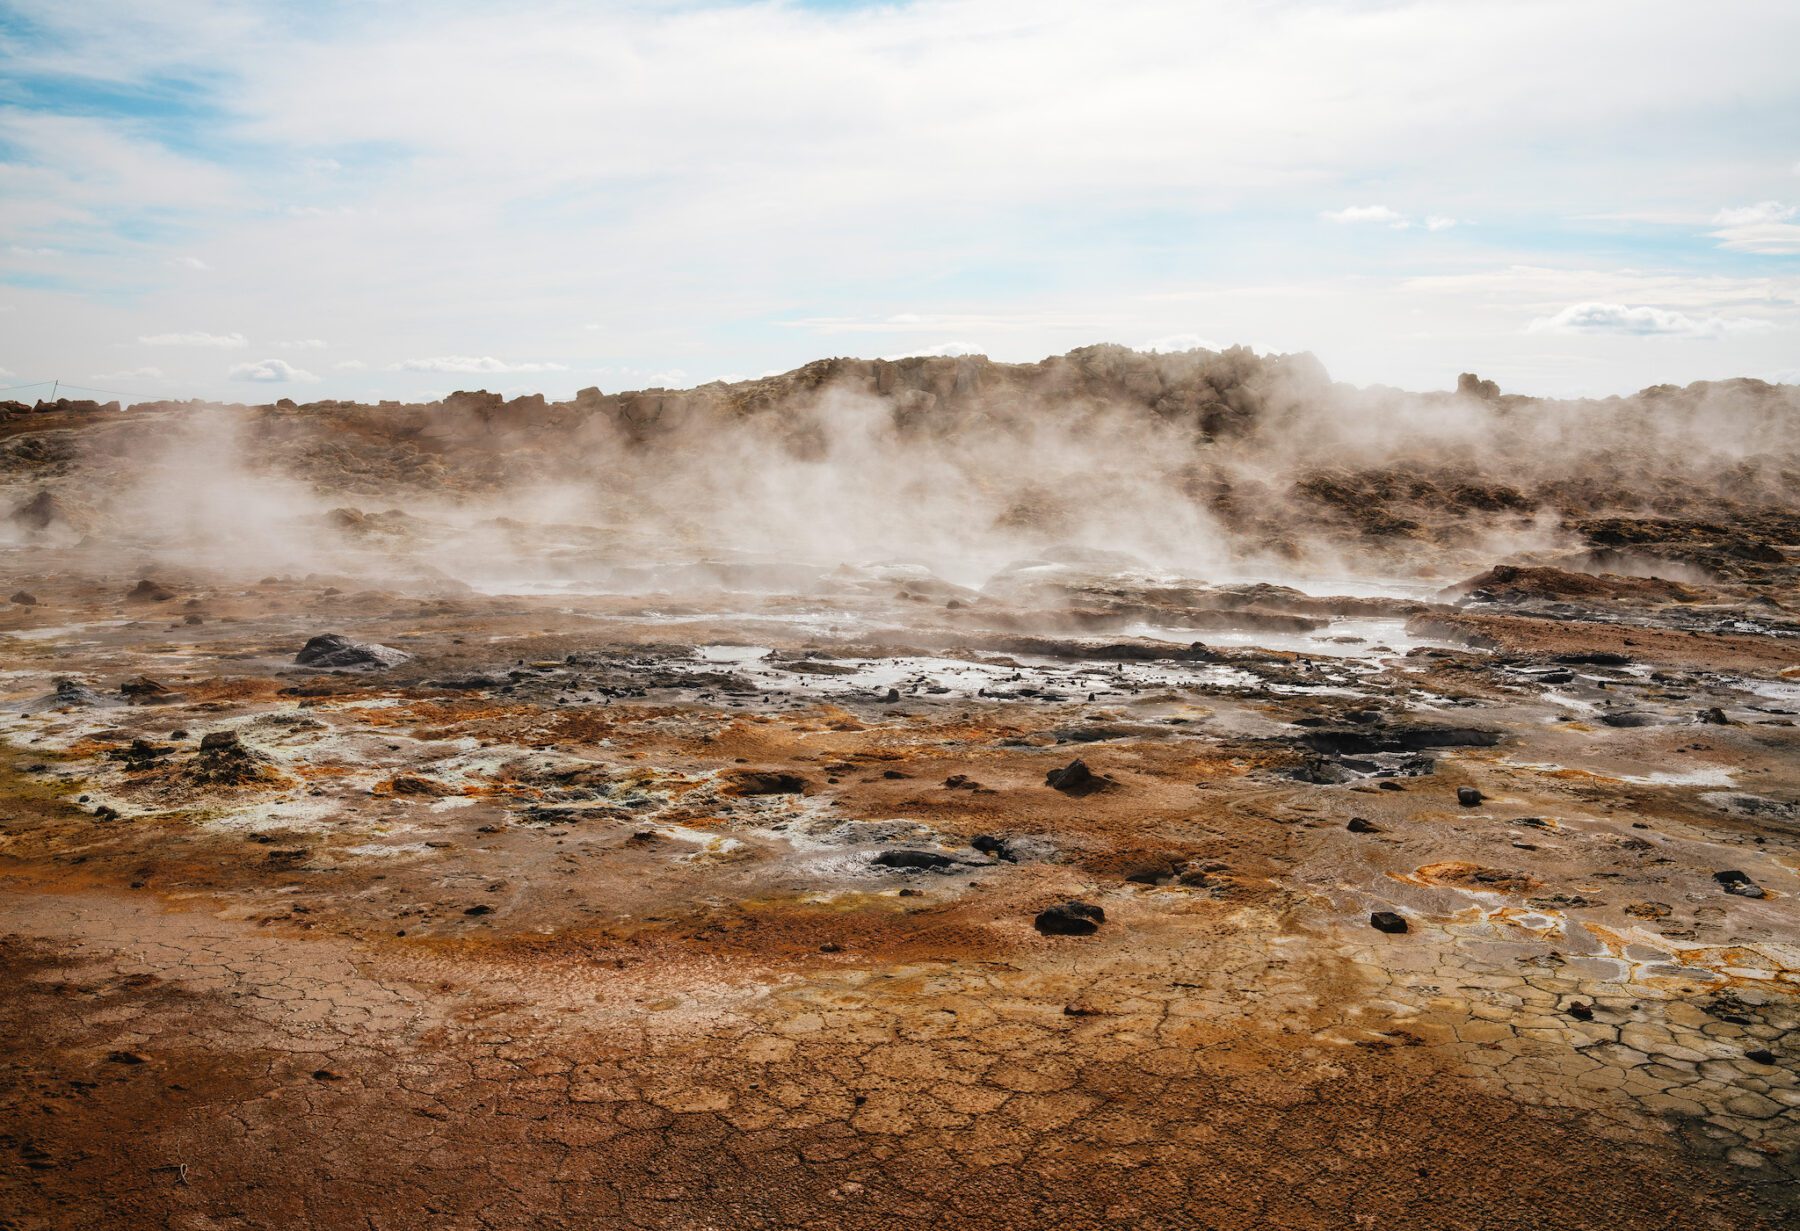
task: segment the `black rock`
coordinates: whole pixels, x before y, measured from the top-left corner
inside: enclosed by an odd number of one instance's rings
[[[1082,936],[1094,934],[1105,918],[1104,911],[1099,907],[1077,901],[1071,901],[1052,906],[1040,912],[1034,919],[1034,927],[1042,935]]]
[[[1374,911],[1370,916],[1370,923],[1372,927],[1381,932],[1393,934],[1402,934],[1409,931],[1409,925],[1405,918],[1398,914],[1390,911]]]
[[[1060,792],[1077,797],[1089,795],[1108,789],[1116,784],[1111,779],[1093,773],[1083,760],[1076,759],[1067,766],[1046,773],[1045,784]]]
[[[958,862],[952,858],[935,852],[902,849],[882,851],[875,856],[872,862],[877,866],[897,869],[934,871],[941,872],[951,870]]]
[[[32,594],[24,590],[19,590],[10,596],[9,601],[14,604],[25,606],[35,606],[38,602],[37,598]]]
[[[1765,891],[1740,870],[1726,870],[1713,873],[1714,880],[1728,893],[1752,899],[1761,899],[1767,896]]]
[[[1478,806],[1484,801],[1485,797],[1479,789],[1471,786],[1465,786],[1457,788],[1457,800],[1461,806],[1470,808]]]
[[[1758,1048],[1745,1052],[1745,1058],[1759,1064],[1772,1065],[1777,1061],[1775,1055],[1770,1050]]]
[[[1656,721],[1655,716],[1641,711],[1616,711],[1600,715],[1600,721],[1605,725],[1616,728],[1638,728],[1654,725]]]
[[[410,660],[411,655],[393,648],[371,643],[358,643],[340,634],[321,634],[310,639],[296,656],[295,662],[300,665],[334,669],[369,669],[393,667]]]
[[[1710,707],[1699,711],[1697,717],[1699,722],[1705,725],[1730,725],[1730,721],[1721,707]]]
[[[1589,1004],[1577,1001],[1570,1004],[1567,1010],[1570,1016],[1580,1021],[1591,1021],[1594,1017],[1594,1008]]]
[[[1363,834],[1383,833],[1381,828],[1363,818],[1355,817],[1350,820],[1346,827],[1349,832]]]

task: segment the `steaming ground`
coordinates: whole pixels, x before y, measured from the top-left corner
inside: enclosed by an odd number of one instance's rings
[[[429,407],[19,407],[0,427],[9,497],[0,628],[1,1209],[9,1227],[1100,1227],[1780,1227],[1793,1219],[1800,1168],[1800,736],[1796,389],[1740,381],[1577,404],[1510,398],[1471,377],[1455,396],[1335,387],[1309,358],[1088,349],[1042,363],[831,361],[747,385],[510,403],[466,393]]]

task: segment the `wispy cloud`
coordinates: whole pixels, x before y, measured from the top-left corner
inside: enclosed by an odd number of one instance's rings
[[[120,367],[111,342],[206,322],[232,322],[257,339],[153,353],[185,392],[229,391],[219,354],[335,355],[264,344],[306,322],[378,360],[362,371],[315,362],[337,393],[417,395],[425,385],[586,382],[596,339],[610,361],[652,373],[756,372],[850,349],[878,355],[968,339],[1004,359],[1031,359],[1091,342],[1181,335],[1316,350],[1335,375],[1412,384],[1480,361],[1513,388],[1549,353],[1617,385],[1786,366],[1795,346],[1793,311],[1692,301],[1643,277],[1516,293],[1442,280],[1523,263],[1606,272],[1622,264],[1781,284],[1793,274],[1795,216],[1716,217],[1722,204],[1796,200],[1791,131],[1800,5],[1734,0],[1704,23],[1681,0],[1602,0],[1581,6],[1489,0],[1285,4],[980,0],[826,5],[783,0],[486,6],[405,0],[333,10],[296,35],[292,6],[269,0],[94,6],[26,2],[31,67],[72,84],[1,111],[0,266],[22,311],[6,320],[6,357],[54,372]],[[1709,354],[1668,332],[1639,347],[1595,346],[1590,333],[1524,332],[1520,324],[1586,302],[1664,308],[1699,322],[1743,316],[1775,320],[1776,330],[1726,330]],[[1620,244],[1618,227],[1578,219],[1630,210],[1686,221]],[[109,101],[174,89],[194,106],[175,116]],[[469,91],[481,79],[531,82],[529,90]]]
[[[201,331],[173,332],[139,336],[138,341],[142,345],[168,347],[187,347],[233,349],[246,347],[249,341],[242,333],[214,334]]]
[[[107,382],[127,382],[139,379],[161,379],[164,375],[162,370],[152,365],[113,372],[93,374],[90,379]]]
[[[1595,302],[1569,305],[1554,315],[1535,319],[1528,328],[1532,332],[1584,334],[1615,334],[1644,337],[1667,336],[1718,338],[1732,332],[1755,332],[1772,328],[1772,322],[1754,318],[1707,316],[1696,317],[1658,306]]]
[[[213,268],[202,259],[191,255],[183,255],[170,258],[168,263],[174,267],[197,271],[207,271]]]
[[[267,383],[315,383],[319,378],[312,373],[292,366],[277,357],[258,362],[241,364],[231,369],[228,373],[230,380]]]
[[[1721,241],[1720,246],[1733,251],[1771,255],[1800,255],[1800,224],[1794,221],[1800,214],[1800,208],[1771,199],[1752,205],[1721,210],[1712,220],[1717,229],[1710,234]]]
[[[1324,220],[1341,225],[1375,225],[1394,230],[1407,230],[1417,226],[1433,232],[1450,229],[1458,225],[1459,220],[1451,216],[1428,214],[1420,220],[1381,204],[1353,205],[1336,211],[1322,211],[1319,216]]]
[[[536,373],[567,370],[566,365],[554,363],[505,361],[491,356],[448,355],[436,357],[404,360],[393,367],[402,371],[468,374]]]
[[[276,349],[291,350],[314,350],[325,349],[328,344],[323,340],[315,338],[284,341],[279,341],[272,344]]]

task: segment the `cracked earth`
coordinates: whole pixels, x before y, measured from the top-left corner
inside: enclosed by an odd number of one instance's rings
[[[676,614],[625,598],[424,596],[287,578],[171,577],[148,612],[125,577],[81,578],[41,554],[17,577],[40,601],[6,613],[0,769],[0,1225],[11,1231],[74,1227],[443,1229],[645,1227],[1746,1228],[1791,1225],[1800,1175],[1800,770],[1795,641],[1765,631],[1363,599],[1287,629],[1268,610],[1315,601],[1260,594],[1256,626],[1204,649],[1146,636],[1024,635],[1024,615],[893,619],[888,598],[748,599]],[[325,630],[404,651],[405,662],[344,671],[295,664],[296,651]],[[1104,912],[1085,936],[1040,931],[1039,912],[1075,900]],[[1088,785],[1046,781],[1079,758]]]

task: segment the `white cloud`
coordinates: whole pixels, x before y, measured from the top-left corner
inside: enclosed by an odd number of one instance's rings
[[[1647,305],[1629,305],[1617,303],[1588,302],[1571,305],[1551,316],[1537,318],[1529,325],[1529,331],[1578,334],[1618,334],[1634,336],[1670,336],[1717,338],[1729,332],[1753,332],[1772,328],[1771,322],[1752,318],[1711,316],[1695,317],[1670,309]]]
[[[231,369],[228,375],[231,380],[270,383],[306,383],[318,381],[318,377],[307,371],[293,367],[281,359],[271,358],[259,362],[242,364]]]
[[[1351,206],[1335,211],[1322,211],[1319,216],[1324,220],[1342,225],[1359,225],[1363,224],[1382,225],[1394,230],[1407,230],[1418,224],[1433,232],[1446,230],[1458,225],[1459,219],[1442,215],[1428,215],[1421,221],[1381,204]]]
[[[60,250],[51,247],[33,246],[26,246],[14,244],[8,246],[8,253],[15,256],[30,257],[54,257],[62,255]]]
[[[1800,224],[1793,221],[1800,213],[1800,209],[1771,199],[1752,205],[1721,210],[1711,220],[1718,229],[1710,233],[1726,250],[1767,255],[1800,255]]]
[[[311,350],[324,349],[328,345],[324,340],[313,338],[287,341],[280,341],[273,343],[274,348],[286,350]]]
[[[248,340],[242,333],[214,334],[198,331],[186,332],[175,332],[140,336],[137,341],[143,345],[232,349],[248,346]]]
[[[355,359],[351,359],[337,362],[333,365],[335,369],[350,371],[359,371],[364,370],[369,366],[366,362]]]
[[[92,374],[91,379],[110,382],[122,382],[137,379],[161,379],[164,375],[161,369],[151,366],[146,366],[109,373]]]
[[[177,256],[170,259],[168,263],[175,267],[201,271],[210,270],[212,267],[202,259],[194,256]]]
[[[1402,288],[1416,275],[1456,276],[1558,254],[1576,268],[1604,266],[1621,248],[1568,220],[1625,206],[1689,216],[1688,232],[1790,226],[1794,219],[1708,224],[1719,205],[1800,190],[1755,185],[1800,157],[1789,136],[1800,4],[1724,0],[1716,21],[1698,22],[1680,0],[1324,2],[1179,4],[1172,0],[943,0],[825,7],[782,0],[592,5],[525,0],[510,8],[397,0],[294,31],[274,0],[133,5],[107,0],[105,22],[84,6],[33,0],[34,52],[66,73],[127,85],[204,76],[227,142],[183,156],[154,115],[0,110],[0,146],[8,150],[0,242],[66,244],[62,260],[11,264],[60,275],[68,290],[8,289],[27,310],[7,319],[8,352],[69,373],[119,366],[105,342],[188,322],[238,320],[264,337],[292,326],[238,314],[245,285],[283,304],[281,321],[319,320],[385,365],[392,356],[586,354],[597,337],[616,361],[702,373],[785,368],[849,345],[874,354],[947,339],[978,339],[1014,358],[1033,358],[1103,338],[1155,337],[1187,330],[1318,351],[1336,374],[1439,383],[1478,351],[1496,365],[1577,347],[1518,327],[1577,303],[1657,304],[1693,318],[1776,315],[1757,307],[1696,306],[1635,284],[1496,298],[1475,287]],[[180,289],[128,286],[146,221],[181,228],[228,277],[165,276]],[[1787,276],[1784,232],[1734,231],[1684,255],[1686,273]],[[1694,346],[1677,338],[1657,347],[1588,347],[1610,382],[1698,376]],[[1779,335],[1738,333],[1706,358],[1721,372],[1783,366],[1791,313]],[[957,320],[887,321],[888,313],[950,294]],[[1185,288],[1206,295],[1204,311],[1157,309],[1149,296]],[[479,79],[530,80],[532,89],[469,91]],[[1380,214],[1335,224],[1316,215],[1341,206]],[[1408,342],[1429,318],[1436,341]]]
[[[670,369],[651,373],[646,379],[646,388],[661,388],[676,389],[690,387],[691,383],[688,373],[680,369]]]
[[[394,366],[395,370],[463,374],[483,374],[567,371],[566,365],[553,363],[509,362],[490,356],[451,356],[404,360]]]
[[[1382,224],[1394,229],[1404,229],[1410,226],[1410,220],[1400,213],[1384,205],[1351,206],[1335,211],[1322,211],[1320,217],[1328,221],[1343,224]]]

